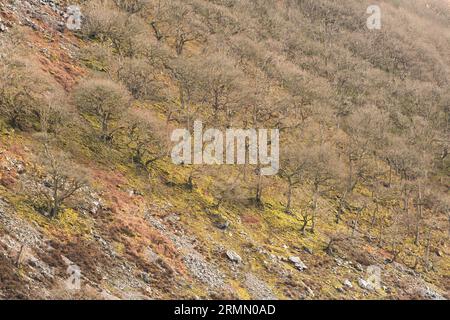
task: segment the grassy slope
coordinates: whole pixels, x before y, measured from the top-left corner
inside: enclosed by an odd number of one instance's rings
[[[322,211],[316,234],[299,235],[300,220],[283,212],[283,198],[279,191],[283,186],[281,181],[274,179],[264,193],[265,209],[259,209],[249,206],[226,204],[217,210],[212,209],[213,199],[207,189],[212,180],[207,177],[198,179],[195,191],[188,191],[183,185],[188,169],[174,166],[166,162],[158,162],[150,174],[140,172],[118,153],[93,144],[78,134],[76,126],[72,126],[69,141],[62,138],[61,147],[72,152],[79,163],[87,167],[91,173],[92,189],[101,196],[105,210],[97,215],[85,215],[75,209],[67,208],[59,220],[49,220],[35,211],[20,188],[21,174],[0,167],[1,177],[11,177],[10,183],[0,184],[0,199],[8,204],[14,217],[38,231],[54,248],[48,257],[36,248],[32,249],[38,257],[54,268],[63,278],[65,266],[58,256],[63,254],[82,267],[88,282],[94,289],[83,288],[80,297],[102,297],[99,292],[105,290],[120,297],[144,295],[156,298],[195,297],[220,297],[220,290],[212,290],[192,276],[183,261],[184,253],[168,235],[150,226],[146,218],[147,213],[160,217],[178,216],[180,221],[173,223],[165,221],[170,234],[183,234],[194,237],[196,251],[225,274],[225,281],[232,289],[228,296],[242,299],[254,297],[245,283],[245,275],[250,272],[266,283],[279,298],[312,298],[306,287],[312,289],[315,298],[400,298],[413,296],[414,277],[394,269],[390,264],[383,267],[383,282],[391,291],[367,292],[357,287],[357,279],[365,277],[365,272],[356,270],[354,266],[339,267],[335,260],[323,251],[331,235],[340,232],[347,234],[351,231],[345,224],[337,225],[331,223],[333,203],[325,201],[321,204]],[[66,57],[56,40],[22,26],[21,31],[36,45],[32,55],[42,64],[42,68],[53,75],[68,88],[88,70]],[[38,297],[40,292],[49,291],[49,297],[67,297],[67,293],[61,292],[57,281],[47,279],[41,282],[29,279],[31,268],[27,264],[18,268],[14,265],[15,253],[1,245],[0,249],[7,258],[0,259],[1,275],[11,280],[0,283],[0,294],[9,297],[19,297],[24,294],[23,283],[33,283],[36,287],[30,293],[31,297]],[[12,158],[25,162],[27,170],[32,170],[32,155],[37,139],[31,134],[14,132],[2,125],[0,141],[0,162],[5,163]],[[354,263],[368,264],[381,263],[390,254],[359,237],[338,246],[338,255]],[[138,279],[141,289],[115,286],[113,280],[101,278],[111,270],[115,270],[119,260],[134,265],[128,277]],[[444,257],[440,259],[433,272],[423,273],[424,279],[446,291],[445,283],[448,279],[450,262],[448,253],[444,250]],[[270,254],[284,258],[294,255],[299,255],[310,269],[300,274],[286,261],[271,260]],[[235,271],[224,256],[223,248],[235,250],[243,258],[244,264]],[[117,258],[108,257],[93,235],[101,235],[115,250]],[[214,226],[215,213],[231,222],[231,227],[223,232]],[[163,262],[149,263],[144,252],[149,246]],[[144,269],[151,275],[150,292],[143,289],[147,286],[139,276]],[[346,278],[353,281],[354,289],[342,292],[337,290]],[[39,47],[49,47],[54,51],[51,59],[45,58],[39,53]],[[0,224],[0,235],[14,237],[10,227]],[[303,247],[312,248],[313,256],[304,252]],[[140,195],[129,196],[129,190],[138,190]],[[420,252],[424,248],[411,246],[407,249]],[[345,217],[346,222],[353,217]]]

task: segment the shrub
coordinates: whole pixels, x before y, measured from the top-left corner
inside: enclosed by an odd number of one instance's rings
[[[104,72],[108,70],[111,64],[113,58],[113,54],[111,48],[102,44],[96,43],[89,46],[85,47],[81,49],[78,55],[79,59],[89,68],[98,71]]]
[[[40,71],[30,65],[28,61],[22,59],[10,60],[8,59],[0,63],[1,72],[0,73],[0,113],[12,127],[22,130],[28,129],[38,120],[37,111],[40,107],[46,103],[44,93],[48,84]]]
[[[142,59],[130,58],[132,59],[126,59],[120,66],[117,71],[118,78],[128,89],[134,98],[147,100],[156,98],[158,92],[160,88],[156,79],[155,78],[155,71],[152,66]]]
[[[86,174],[70,160],[66,154],[54,151],[45,146],[43,151],[38,157],[37,162],[44,170],[44,174],[40,176],[36,174],[34,180],[35,186],[33,189],[37,194],[38,198],[43,199],[45,213],[52,218],[57,217],[64,203],[87,185]],[[33,172],[38,172],[38,169]]]
[[[139,17],[128,14],[119,10],[113,6],[97,1],[93,1],[88,4],[84,10],[85,18],[82,29],[82,32],[86,37],[110,44],[119,55],[126,56],[133,56],[140,46],[142,45],[140,35],[144,33],[147,27],[143,21]]]
[[[127,115],[126,124],[126,144],[132,154],[131,158],[133,163],[146,169],[154,162],[168,155],[169,151],[169,145],[168,134],[165,128],[165,124],[159,120],[152,113],[145,110],[136,110],[138,109],[130,111]]]
[[[104,79],[92,79],[86,81],[79,85],[74,94],[74,99],[76,104],[80,111],[95,117],[98,121],[100,125],[100,138],[104,141],[111,141],[118,128],[112,127],[112,122],[118,119],[130,105],[130,99],[128,91],[122,86],[110,80]]]

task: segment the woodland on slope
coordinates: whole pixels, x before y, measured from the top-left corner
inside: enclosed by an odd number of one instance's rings
[[[95,230],[121,250],[124,257],[155,278],[171,272],[188,282],[184,269],[188,263],[178,256],[177,244],[166,244],[164,237],[143,226],[148,208],[169,199],[181,211],[190,211],[182,220],[193,234],[202,238],[199,252],[208,257],[215,254],[204,231],[212,224],[220,232],[251,233],[256,244],[271,247],[307,245],[322,253],[312,261],[317,267],[342,253],[364,265],[372,264],[367,258],[353,257],[352,246],[380,250],[386,265],[401,264],[440,288],[448,298],[450,270],[448,244],[450,233],[450,2],[442,0],[380,0],[382,29],[370,30],[366,26],[368,1],[344,0],[247,0],[91,0],[87,1],[53,1],[61,7],[78,2],[83,16],[81,31],[58,30],[58,24],[49,18],[38,20],[34,28],[16,22],[9,13],[14,1],[2,1],[2,17],[11,22],[7,32],[0,32],[0,105],[1,153],[12,156],[17,145],[28,145],[14,154],[23,157],[27,172],[11,176],[3,169],[0,181],[0,205],[5,201],[25,221],[36,223],[64,255],[77,259],[76,251],[93,245],[89,233]],[[259,166],[225,166],[173,165],[170,158],[172,129],[192,127],[195,120],[202,120],[205,128],[280,128],[280,171],[276,177],[261,176]],[[295,274],[316,297],[336,298],[320,284],[319,273],[304,279]],[[103,190],[104,213],[83,212],[84,202]],[[184,297],[166,288],[175,286],[168,279],[162,280],[152,297]],[[140,257],[146,245],[162,257],[157,268]],[[132,203],[110,189],[132,184],[132,193],[140,198]],[[221,294],[203,292],[195,286],[184,290],[186,298],[194,296],[213,298]],[[232,244],[237,252],[246,240],[216,235],[222,245]],[[282,298],[300,298],[282,287],[296,285],[276,283],[275,296]],[[264,279],[265,260],[257,257],[251,269]],[[1,261],[14,283],[22,283],[14,268]],[[235,288],[232,298],[248,298],[256,296]],[[99,283],[101,277],[86,264],[93,282]],[[240,276],[234,276],[231,286],[242,287]],[[17,289],[0,288],[15,297]],[[88,249],[90,258],[97,257],[94,249]],[[391,298],[405,297],[393,290]],[[68,217],[78,217],[66,225]],[[277,282],[267,275],[267,283]],[[43,42],[49,49],[39,48]]]

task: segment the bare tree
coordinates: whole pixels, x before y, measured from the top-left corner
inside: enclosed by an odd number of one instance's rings
[[[132,110],[127,116],[127,123],[125,132],[126,136],[126,143],[127,147],[132,153],[132,162],[146,169],[154,162],[168,155],[169,148],[168,137],[166,133],[165,124],[157,120],[156,116],[145,110]]]
[[[43,198],[47,215],[52,218],[56,218],[60,212],[61,208],[69,198],[73,197],[78,192],[82,189],[87,186],[87,180],[84,171],[73,163],[66,154],[52,150],[45,144],[44,150],[37,160],[39,165],[44,169],[43,175],[39,176],[37,174],[38,170],[35,171],[35,190],[39,196]]]
[[[201,34],[197,28],[193,28],[192,24],[195,18],[193,17],[194,13],[188,6],[184,4],[177,6],[172,6],[171,11],[172,16],[171,19],[174,23],[173,34],[175,38],[175,47],[177,55],[181,55],[186,44],[189,42],[200,39]]]
[[[286,181],[288,185],[287,196],[287,200],[285,210],[287,213],[291,213],[292,199],[293,190],[304,182],[302,178],[307,165],[309,165],[307,155],[305,154],[305,150],[301,149],[298,145],[289,145],[282,151],[280,169],[279,173],[280,177]]]
[[[50,90],[50,86],[47,76],[27,59],[8,56],[0,62],[0,115],[4,116],[12,127],[24,130],[32,126],[33,122],[38,121],[37,113],[40,107],[47,103],[45,95]]]
[[[42,133],[48,134],[52,134],[56,136],[60,136],[61,132],[69,122],[69,117],[72,111],[69,106],[65,98],[61,92],[51,94],[47,97],[46,102],[41,105],[37,107],[36,113],[38,117],[40,124],[40,129]]]
[[[243,83],[243,74],[234,65],[232,59],[221,53],[210,53],[203,62],[203,78],[200,85],[204,93],[203,99],[205,104],[212,109],[212,117],[216,123],[223,121],[227,126],[231,125],[232,119],[237,109],[243,98],[242,94],[244,91],[245,83]]]
[[[198,40],[202,38],[201,24],[198,23],[195,13],[191,6],[188,3],[180,1],[172,1],[164,0],[158,2],[155,9],[156,14],[153,20],[150,24],[153,29],[156,39],[161,40],[164,38],[172,38],[174,42],[175,51],[178,56],[182,55],[184,49],[186,44],[193,41]]]
[[[84,112],[95,117],[98,121],[100,125],[100,138],[105,142],[111,141],[114,135],[120,127],[112,125],[113,121],[117,121],[122,114],[129,108],[130,103],[130,99],[128,91],[120,85],[110,80],[102,79],[92,79],[83,82],[79,85],[74,94],[75,103],[81,112]]]
[[[143,11],[148,8],[149,8],[150,4],[150,0],[113,0],[116,5],[121,9],[129,13],[130,14],[137,14]]]
[[[103,43],[112,45],[118,55],[130,57],[134,56],[139,50],[145,37],[145,33],[149,28],[139,16],[125,12],[108,2],[96,0],[88,2],[83,10],[84,20],[82,27],[82,34],[89,39],[95,39]]]
[[[201,90],[201,85],[202,78],[200,61],[196,59],[177,59],[168,67],[169,71],[177,86],[177,99],[170,104],[167,113],[167,117],[168,121],[175,120],[185,124],[186,128],[191,128],[195,119],[202,111],[202,106],[201,102],[204,94]]]
[[[117,77],[128,89],[135,99],[150,100],[157,101],[160,90],[160,85],[156,77],[156,70],[148,63],[144,59],[130,58],[124,60],[119,66],[117,70]]]
[[[316,220],[319,208],[318,201],[320,196],[325,194],[325,192],[329,190],[329,184],[339,173],[342,169],[336,153],[329,144],[321,144],[323,145],[313,146],[308,150],[308,164],[306,168],[305,176],[311,185],[311,191],[312,195],[311,204],[312,215],[311,222],[311,232],[315,231]]]

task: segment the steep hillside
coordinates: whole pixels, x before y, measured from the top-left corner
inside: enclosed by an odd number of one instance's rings
[[[174,1],[141,0],[22,0],[0,0],[0,299],[450,299],[450,156],[450,2],[442,0],[380,0],[381,29],[370,30],[367,25],[369,1],[347,0],[280,0],[276,1],[202,0]],[[280,170],[276,176],[262,176],[260,165],[207,165],[173,164],[171,134],[175,128],[192,128],[197,119],[207,128],[275,128],[280,130]],[[82,16],[78,30],[76,17],[73,5],[79,6]]]

